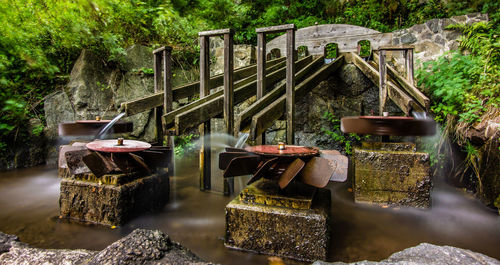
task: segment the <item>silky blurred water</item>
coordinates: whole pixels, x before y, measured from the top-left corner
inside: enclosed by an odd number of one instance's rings
[[[168,204],[161,212],[145,214],[116,229],[100,226],[67,222],[58,218],[59,181],[56,170],[45,167],[37,167],[0,173],[0,231],[19,236],[22,241],[34,246],[44,248],[60,248],[100,250],[137,228],[159,229],[190,249],[205,260],[223,264],[268,264],[268,256],[226,249],[223,244],[224,230],[224,207],[235,195],[225,197],[217,193],[198,191],[198,157],[193,155],[176,162],[176,172],[170,181],[175,181],[175,204]],[[339,261],[378,260],[386,258],[394,252],[425,242],[441,245],[449,245],[473,250],[500,259],[500,217],[466,192],[454,188],[435,179],[432,195],[432,208],[428,210],[379,208],[354,203],[348,183],[331,183],[328,187],[332,192],[332,220],[330,260]],[[235,185],[236,193],[241,189],[241,185]],[[298,262],[284,260],[288,264],[297,264]]]

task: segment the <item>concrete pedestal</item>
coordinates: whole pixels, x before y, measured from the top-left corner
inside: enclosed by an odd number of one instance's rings
[[[106,175],[100,178],[96,178],[93,174],[89,173],[74,175],[70,178],[63,178],[61,182],[59,203],[60,205],[60,214],[62,218],[68,218],[86,222],[96,223],[113,226],[122,224],[134,217],[144,212],[157,210],[162,208],[168,202],[169,196],[169,180],[167,171],[146,176],[134,175]]]
[[[353,188],[355,201],[363,203],[372,203],[381,205],[402,206],[408,206],[422,208],[426,208],[430,207],[430,191],[432,187],[430,172],[430,167],[429,154],[416,151],[414,143],[372,143],[364,142],[361,148],[354,148],[354,172],[355,176]]]
[[[285,192],[279,190],[276,183],[262,178],[248,187],[236,198],[226,206],[226,230],[225,243],[226,247],[235,249],[255,252],[307,261],[323,260],[327,258],[329,243],[330,191],[325,189],[312,189],[305,184],[297,183],[299,185],[291,188],[296,191],[302,191],[302,194],[289,195]],[[296,193],[289,190],[290,194]],[[310,208],[304,206],[309,204]]]

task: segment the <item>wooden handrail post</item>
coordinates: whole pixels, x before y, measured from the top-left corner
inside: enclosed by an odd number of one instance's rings
[[[171,55],[172,47],[168,46],[164,46],[153,51],[154,61],[154,91],[155,93],[159,92],[163,90],[164,94],[164,101],[162,106],[155,108],[155,114],[156,130],[155,137],[156,135],[156,140],[159,145],[163,145],[165,133],[163,130],[162,119],[161,117],[163,113],[167,113],[168,111],[172,109],[172,92],[171,79],[172,75],[171,64]],[[161,83],[163,83],[163,88],[164,89],[160,89]],[[162,73],[162,67],[163,69],[163,76]]]
[[[257,86],[256,99],[258,100],[264,96],[264,89],[266,85],[265,80],[266,70],[265,72],[266,66],[266,37],[264,32],[262,32],[257,34]],[[256,138],[256,144],[259,145],[265,144],[265,132]]]
[[[200,98],[208,96],[210,92],[209,87],[210,74],[209,73],[209,37],[224,35],[224,40],[224,107],[223,112],[226,132],[231,135],[234,135],[234,84],[233,75],[234,71],[233,50],[233,41],[234,31],[231,29],[222,29],[218,30],[199,32],[200,42]],[[203,190],[211,190],[211,157],[210,134],[210,121],[206,121],[200,128],[200,137],[202,140],[202,147],[200,151],[200,188]],[[224,195],[229,195],[232,191],[234,184],[234,180],[223,179]]]
[[[225,126],[227,134],[234,135],[234,90],[233,73],[234,69],[233,52],[233,37],[234,33],[232,30],[228,33],[224,34],[224,118]]]
[[[287,143],[293,146],[295,137],[294,129],[295,127],[295,70],[294,58],[295,52],[295,25],[292,29],[288,29],[286,34],[287,44],[287,56],[286,63],[287,67],[286,72],[286,106],[287,128]]]
[[[380,50],[379,63],[379,72],[380,76],[379,83],[379,115],[382,116],[385,109],[386,102],[387,96],[387,86],[386,88],[387,80],[387,74],[386,76],[387,71],[385,59],[386,59],[386,51],[384,50]]]
[[[385,109],[386,101],[388,95],[387,82],[387,74],[386,55],[386,51],[403,51],[404,56],[405,60],[405,68],[408,82],[412,85],[414,85],[414,75],[413,54],[414,46],[404,45],[400,45],[396,46],[385,46],[379,47],[379,72],[380,76],[379,85],[379,115],[383,115]]]
[[[210,121],[207,121],[199,126],[200,139],[201,143],[200,154],[200,190],[211,190],[211,149],[209,136],[210,134]],[[209,36],[200,36],[199,40],[200,44],[200,99],[206,96],[210,93],[209,86],[210,73],[209,72]]]
[[[265,34],[281,32],[285,31],[287,43],[286,46],[286,52],[287,56],[286,61],[286,107],[287,129],[287,144],[294,144],[295,99],[295,67],[294,63],[295,59],[295,34],[296,28],[294,24],[287,24],[285,25],[274,26],[256,29],[258,37],[258,44],[257,67],[262,70],[257,72],[257,99],[261,98],[264,94],[265,80]],[[262,140],[257,139],[257,142],[265,143],[265,136],[263,132]],[[261,76],[258,76],[260,72]]]
[[[413,54],[413,49],[409,49],[404,51],[405,59],[405,64],[407,76],[407,80],[409,81],[411,85],[415,85],[414,77],[414,73]]]

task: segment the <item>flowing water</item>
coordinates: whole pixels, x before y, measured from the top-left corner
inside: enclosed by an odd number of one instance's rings
[[[132,220],[124,226],[113,229],[106,227],[68,222],[58,218],[59,181],[56,169],[37,167],[0,173],[0,231],[20,236],[21,241],[40,248],[60,248],[100,250],[137,228],[159,229],[190,249],[196,254],[206,260],[223,264],[268,264],[268,256],[226,249],[223,244],[224,228],[224,207],[235,195],[225,197],[216,193],[198,191],[198,156],[192,155],[176,162],[176,174],[170,179],[176,183],[176,193],[171,193],[175,198],[176,204],[167,204],[162,211],[143,215]],[[427,210],[379,208],[365,205],[355,204],[348,183],[330,183],[328,187],[332,192],[332,222],[330,260],[340,261],[379,260],[386,258],[392,253],[425,242],[441,245],[449,245],[473,250],[500,259],[500,217],[466,192],[451,187],[436,179],[432,195],[432,208]],[[299,262],[284,260],[288,264],[296,264]],[[242,187],[237,186],[236,193]]]
[[[104,139],[107,135],[110,130],[114,124],[124,116],[125,116],[126,112],[125,114],[124,112],[119,114],[108,123],[104,128],[99,131],[95,138],[98,139]]]

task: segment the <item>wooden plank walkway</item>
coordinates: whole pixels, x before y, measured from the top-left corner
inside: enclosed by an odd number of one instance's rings
[[[181,113],[185,112],[192,109],[197,106],[206,102],[210,101],[223,95],[223,91],[221,90],[207,96],[192,102],[169,112],[163,116],[165,128],[172,128],[174,125],[175,117]],[[256,73],[245,78],[239,80],[235,82],[234,88],[237,89],[252,82],[256,80]],[[285,66],[285,61],[283,60],[277,64],[269,66],[266,71],[271,73],[280,69]]]
[[[266,107],[252,117],[252,121],[250,127],[249,139],[255,140],[257,136],[262,134],[265,130],[273,125],[276,120],[283,116],[286,110],[286,94],[280,97],[271,104]],[[328,76],[342,65],[344,61],[344,56],[340,56],[332,63],[325,65],[309,76],[297,86],[295,88],[296,97],[302,97],[311,89],[318,85],[321,81],[325,80]]]
[[[428,110],[430,105],[430,100],[407,79],[401,76],[394,68],[389,65],[387,65],[388,72],[387,70],[387,72],[391,78],[395,81],[408,93],[423,107]],[[375,63],[379,61],[379,56],[377,53],[373,53],[373,58]]]
[[[218,97],[193,107],[189,110],[175,116],[175,133],[178,135],[187,131],[210,119],[218,116],[222,113],[223,107],[223,96],[218,96]],[[256,94],[256,81],[253,81],[241,87],[240,87],[234,91],[234,105],[238,104]],[[270,87],[279,80],[283,79],[286,73],[286,67],[285,67],[266,75],[266,88]],[[300,69],[304,67],[313,60],[311,55],[296,62],[296,67]]]
[[[161,91],[144,97],[127,102],[121,103],[121,109],[125,111],[127,117],[132,115],[149,110],[156,107],[162,106],[164,102],[164,93]],[[199,81],[186,84],[173,88],[172,93],[172,100],[174,101],[199,94],[200,83]],[[253,65],[242,67],[235,70],[233,78],[236,81],[243,79],[256,74],[257,70],[256,64]],[[209,85],[210,89],[218,87],[223,85],[223,73],[210,78]],[[267,62],[266,65],[268,67],[285,62],[286,57],[281,57]]]
[[[387,80],[387,90],[388,96],[406,115],[410,115],[410,111],[424,111],[424,108],[409,96],[393,82],[391,80]],[[379,86],[380,76],[379,72],[369,63],[363,60],[361,57],[354,53],[349,53],[349,56],[353,64],[357,66],[375,85]]]
[[[247,127],[250,125],[252,117],[264,108],[270,105],[284,93],[286,88],[286,84],[282,84],[270,91],[264,96],[259,99],[247,108],[240,113],[235,119],[235,134],[241,131],[247,130]],[[296,74],[295,77],[296,82],[299,83],[303,80],[305,76],[310,74],[319,67],[323,64],[324,59],[323,55],[312,62]]]

